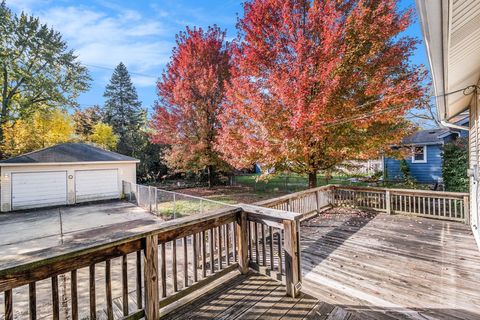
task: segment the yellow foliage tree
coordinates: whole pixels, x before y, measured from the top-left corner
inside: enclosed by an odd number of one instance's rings
[[[112,126],[101,122],[99,122],[93,126],[92,130],[92,134],[88,136],[87,140],[105,149],[110,150],[115,150],[117,146],[118,140],[118,136],[114,134]]]
[[[6,157],[12,157],[24,153],[47,147],[60,143],[68,142],[74,139],[74,129],[72,120],[68,113],[58,109],[50,111],[37,111],[29,118],[12,122],[8,122],[3,126],[4,134],[4,140],[2,146],[3,155]]]

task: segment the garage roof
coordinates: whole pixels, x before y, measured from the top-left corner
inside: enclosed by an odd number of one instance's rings
[[[109,151],[84,143],[64,143],[56,145],[8,159],[0,161],[0,165],[5,164],[24,164],[33,163],[31,164],[44,163],[95,162],[116,162],[120,161],[133,162],[140,162],[137,159],[114,152]]]

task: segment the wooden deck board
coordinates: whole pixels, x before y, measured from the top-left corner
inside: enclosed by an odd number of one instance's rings
[[[360,315],[377,319],[382,316],[393,319],[480,319],[480,311],[477,307],[480,303],[480,254],[468,226],[458,223],[395,215],[375,214],[349,209],[335,209],[301,224],[301,240],[302,270],[304,291],[325,302],[336,305]]]
[[[468,226],[454,222],[447,222],[404,216],[369,213],[356,210],[338,208],[301,223],[301,244],[303,296],[296,299],[286,297],[284,287],[269,279],[252,286],[261,276],[250,275],[240,282],[217,289],[212,294],[194,303],[199,312],[191,310],[181,315],[177,314],[178,319],[200,318],[231,319],[285,319],[390,320],[419,319],[480,319],[480,255]]]

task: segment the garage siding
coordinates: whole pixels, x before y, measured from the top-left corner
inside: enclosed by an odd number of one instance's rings
[[[110,162],[100,163],[73,163],[18,165],[7,165],[1,166],[1,212],[7,212],[13,210],[19,210],[18,206],[15,208],[12,207],[12,177],[18,174],[23,174],[31,172],[37,172],[41,173],[52,172],[63,172],[63,181],[66,181],[66,201],[61,204],[73,204],[77,203],[76,196],[75,176],[77,171],[117,170],[117,195],[113,197],[113,184],[101,187],[104,191],[111,187],[112,198],[118,198],[120,194],[122,186],[122,180],[135,183],[136,181],[136,162],[131,162],[118,162],[114,163]],[[96,184],[103,183],[103,179],[97,175],[93,182]],[[31,207],[43,206],[40,199],[35,199],[36,204]],[[32,186],[32,189],[38,189],[34,191],[38,191],[44,187]],[[63,200],[64,193],[61,196]]]

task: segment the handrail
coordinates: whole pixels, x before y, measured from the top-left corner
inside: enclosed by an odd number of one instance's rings
[[[328,185],[333,189],[348,189],[353,190],[376,191],[390,191],[391,193],[414,194],[429,194],[437,196],[443,196],[460,197],[469,196],[469,193],[459,192],[437,191],[426,190],[414,189],[404,189],[390,188],[372,187],[360,186],[340,185],[337,184],[333,185]]]
[[[270,261],[284,278],[288,295],[294,296],[298,295],[300,279],[299,264],[298,227],[297,218],[300,214],[244,204],[240,204],[237,208],[228,208],[202,214],[198,214],[164,222],[142,226],[132,230],[114,233],[103,238],[81,243],[75,241],[42,251],[27,261],[13,262],[0,268],[0,291],[5,292],[5,320],[13,320],[13,289],[25,285],[29,285],[30,313],[33,319],[36,314],[36,283],[41,280],[52,278],[52,312],[55,319],[59,314],[59,295],[58,276],[70,272],[72,296],[70,309],[74,320],[78,318],[77,274],[89,268],[90,288],[90,316],[95,316],[97,307],[95,289],[96,284],[95,266],[101,263],[105,265],[105,273],[106,311],[109,316],[113,314],[111,264],[112,259],[122,259],[122,302],[124,319],[158,319],[160,309],[197,290],[228,272],[236,269],[245,274],[254,261],[259,259],[258,250],[266,257],[265,247],[268,241],[271,249],[275,243],[275,249],[269,252]],[[127,264],[131,255],[136,255],[136,274],[137,310],[128,310],[128,271]],[[258,238],[259,233],[254,236],[251,225],[263,222],[266,227],[261,227],[261,238],[263,249],[250,240]],[[184,251],[184,264],[177,265],[177,250]],[[173,292],[167,290],[167,282],[173,281]],[[178,279],[182,274],[176,269],[183,266],[183,282]],[[192,262],[193,268],[188,267],[187,259]],[[167,270],[166,265],[171,263],[172,267]]]

